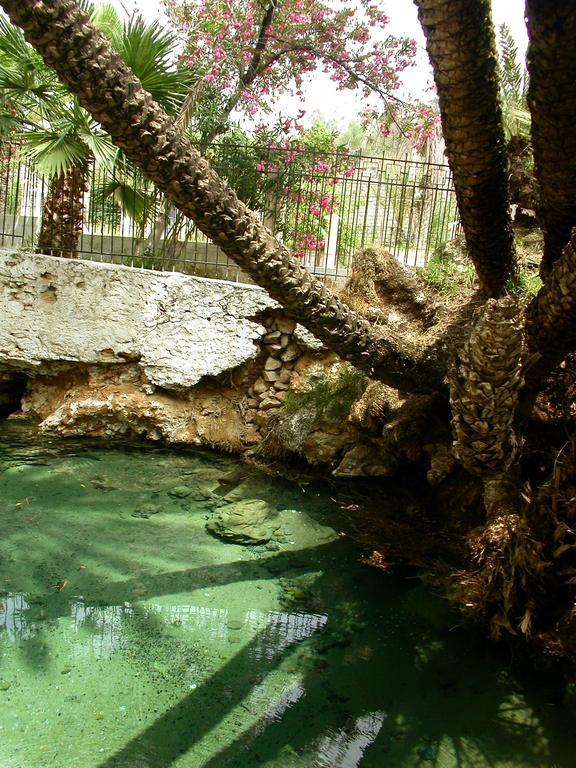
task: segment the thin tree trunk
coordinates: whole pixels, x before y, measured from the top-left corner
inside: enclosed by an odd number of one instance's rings
[[[103,126],[131,160],[144,171],[182,212],[194,220],[200,229],[289,312],[342,357],[376,378],[408,391],[441,387],[444,372],[437,359],[429,359],[399,332],[385,327],[375,328],[345,305],[320,282],[302,268],[300,264],[214,172],[155,102],[73,0],[2,0],[2,5],[14,23],[22,27],[29,42],[34,45],[84,106]]]
[[[65,172],[52,178],[42,212],[41,228],[37,245],[37,252],[57,256],[69,258],[77,258],[79,254],[79,248],[84,220],[84,194],[87,188],[86,175],[81,167],[72,167]]]
[[[545,235],[544,252],[541,269],[543,275],[549,272],[554,262],[559,258],[576,222],[576,78],[575,62],[576,42],[576,0],[527,0],[526,9],[530,39],[527,62],[530,75],[528,98],[532,119],[532,139],[536,174],[541,190],[540,215]]]
[[[507,189],[507,161],[500,102],[496,52],[489,0],[415,0],[426,39],[438,94],[447,156],[452,170],[460,215],[471,258],[476,268],[482,288],[488,296],[497,297],[502,294],[508,279],[514,275],[516,263]]]

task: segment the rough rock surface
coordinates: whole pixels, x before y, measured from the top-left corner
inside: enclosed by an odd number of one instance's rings
[[[217,375],[238,366],[258,355],[257,343],[266,330],[254,317],[278,305],[260,288],[171,273],[161,273],[87,261],[60,259],[39,254],[1,252],[0,258],[0,367],[41,374],[49,363],[123,364],[131,361],[137,364],[150,384],[168,389],[190,388],[206,375]]]
[[[34,377],[29,383],[27,392],[22,401],[22,411],[24,415],[39,422],[42,430],[65,436],[89,436],[105,438],[137,435],[162,442],[213,446],[232,451],[240,451],[242,447],[259,439],[254,427],[243,422],[239,405],[243,396],[242,391],[213,382],[201,383],[186,392],[171,392],[163,389],[150,394],[143,391],[143,373],[135,364],[123,366],[96,366],[52,376],[46,375]]]
[[[206,527],[211,532],[228,541],[241,544],[256,544],[269,542],[278,526],[278,514],[271,509],[266,501],[259,499],[243,499],[229,504],[217,510],[213,517],[207,522]]]
[[[313,376],[335,375],[342,362],[323,348],[259,288],[187,276],[132,269],[114,265],[24,253],[0,252],[0,382],[6,380],[10,396],[17,399],[27,378],[26,389],[20,403],[23,414],[39,422],[42,430],[66,436],[131,437],[135,435],[164,442],[203,445],[238,453],[260,442],[272,427],[276,430],[287,390],[302,391]],[[366,408],[376,424],[370,425],[365,418],[325,420],[310,410],[296,413],[283,427],[284,448],[302,456],[312,465],[329,465],[337,476],[390,475],[396,468],[377,434],[381,413],[372,414],[373,396],[367,396]],[[257,488],[247,488],[247,481],[227,493],[227,506],[220,509],[211,522],[212,530],[227,539],[242,542],[269,541],[274,529],[268,506]],[[205,493],[186,485],[186,498],[205,498]],[[12,385],[15,376],[21,390]]]

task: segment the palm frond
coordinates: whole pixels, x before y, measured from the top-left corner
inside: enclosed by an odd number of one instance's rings
[[[52,177],[61,175],[73,166],[84,165],[88,157],[88,146],[73,134],[64,134],[38,128],[34,133],[28,133],[21,136],[23,143],[20,149],[20,155],[31,160],[34,164],[39,174]]]
[[[108,135],[96,131],[95,126],[91,126],[90,130],[82,131],[78,131],[78,136],[86,145],[98,164],[103,166],[107,171],[112,172],[116,164],[119,152],[118,148],[114,145]]]
[[[501,99],[504,129],[507,140],[514,136],[530,136],[531,118],[527,103],[527,71],[520,61],[516,44],[509,28],[506,24],[501,24],[499,28],[499,38]]]
[[[509,105],[504,111],[504,124],[505,132],[508,138],[512,136],[529,136],[531,125],[531,116],[529,110],[520,106]]]
[[[6,58],[11,61],[22,60],[35,60],[42,61],[40,56],[26,41],[23,32],[9,21],[6,17],[0,15],[0,59],[3,60]]]
[[[119,51],[125,62],[140,80],[143,86],[161,106],[173,113],[177,113],[192,84],[192,75],[189,69],[176,67],[173,62],[176,57],[178,41],[175,35],[161,27],[157,21],[147,26],[140,16],[135,15],[126,23]]]
[[[0,108],[0,139],[7,139],[16,133],[21,127],[20,123],[10,111]]]
[[[197,104],[204,84],[202,80],[198,80],[191,86],[180,107],[176,123],[186,130],[189,128],[197,112]]]
[[[97,28],[101,30],[116,50],[120,47],[123,30],[123,23],[115,7],[109,3],[94,7],[90,15],[92,21]]]
[[[112,199],[124,214],[143,227],[147,221],[152,220],[158,215],[159,211],[157,196],[153,193],[144,188],[140,188],[134,184],[134,180],[125,180],[121,178],[114,178],[104,181],[93,187],[92,192],[93,205],[103,206],[106,201]]]
[[[504,91],[521,99],[525,96],[525,79],[523,69],[519,58],[518,49],[508,25],[504,23],[499,26],[499,38],[501,69],[501,81]]]
[[[24,94],[38,98],[47,98],[50,91],[58,87],[58,80],[55,72],[45,64],[43,60],[32,46],[28,45],[21,30],[13,25],[5,18],[0,15],[0,88],[9,91],[11,96],[17,100],[21,99]]]

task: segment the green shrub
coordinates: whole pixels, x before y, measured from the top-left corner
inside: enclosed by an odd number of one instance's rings
[[[316,415],[316,423],[323,418],[331,419],[342,418],[347,416],[353,404],[367,387],[368,379],[364,374],[352,367],[344,367],[335,376],[315,375],[311,377],[306,388],[300,392],[288,392],[284,405],[284,412],[287,416],[291,416],[302,411],[313,411]]]
[[[457,295],[460,291],[469,289],[473,284],[476,278],[476,274],[474,266],[467,255],[463,239],[459,238],[443,244],[437,249],[424,267],[420,268],[419,274],[434,291],[451,295]]]

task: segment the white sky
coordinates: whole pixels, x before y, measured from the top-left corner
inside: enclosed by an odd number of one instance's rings
[[[418,20],[416,7],[413,0],[383,0],[381,4],[390,19],[389,31],[393,34],[411,37],[417,41],[419,49],[416,66],[403,74],[403,82],[412,92],[425,98],[426,88],[432,80],[422,32]],[[319,74],[306,86],[304,103],[297,105],[305,110],[309,119],[315,114],[320,114],[340,128],[344,127],[356,117],[362,108],[362,99],[360,94],[347,91],[338,91],[327,76]],[[492,0],[494,23],[497,28],[503,21],[509,26],[518,46],[520,56],[524,55],[527,43],[527,35],[524,20],[524,0]],[[131,9],[135,7],[150,21],[162,17],[157,0],[107,0],[117,6]],[[287,98],[284,103],[290,113],[294,113],[294,101]]]

